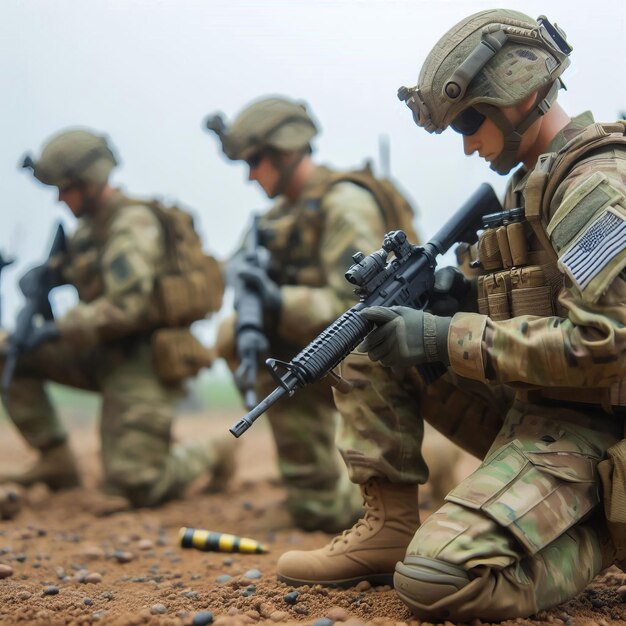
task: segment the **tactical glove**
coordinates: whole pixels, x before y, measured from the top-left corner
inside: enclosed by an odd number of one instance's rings
[[[477,312],[477,305],[476,282],[467,278],[457,267],[448,266],[436,270],[434,278],[434,286],[429,299],[428,311],[435,315],[444,316],[451,316],[460,311]]]
[[[360,315],[378,325],[359,346],[359,351],[366,352],[372,361],[379,361],[383,366],[402,369],[427,363],[440,362],[446,365],[450,363],[447,347],[447,338],[451,318],[435,316],[424,311],[400,306],[388,307],[374,306],[360,311]]]
[[[60,335],[60,333],[54,321],[47,321],[40,325],[33,327],[29,335],[21,343],[19,347],[20,354],[22,355],[30,353],[34,351],[44,343],[58,339]]]
[[[280,287],[270,278],[265,270],[257,267],[247,265],[239,269],[238,276],[249,288],[253,289],[259,294],[262,301],[263,309],[266,314],[277,315],[280,311],[282,304],[282,299]]]

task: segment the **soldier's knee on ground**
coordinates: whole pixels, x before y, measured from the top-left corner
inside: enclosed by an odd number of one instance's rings
[[[440,560],[417,556],[406,556],[403,562],[398,562],[394,576],[394,587],[400,598],[412,609],[417,605],[431,606],[460,590],[470,582],[470,578],[466,570],[461,567]]]

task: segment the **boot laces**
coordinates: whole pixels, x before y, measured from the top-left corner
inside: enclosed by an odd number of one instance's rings
[[[342,543],[347,544],[351,536],[355,535],[358,537],[362,536],[362,531],[373,531],[373,522],[379,519],[377,512],[380,510],[378,500],[375,495],[369,493],[368,489],[369,485],[365,484],[362,491],[363,499],[363,503],[365,511],[363,517],[358,520],[352,527],[344,531],[339,535],[333,538],[330,545],[331,552],[337,544]]]

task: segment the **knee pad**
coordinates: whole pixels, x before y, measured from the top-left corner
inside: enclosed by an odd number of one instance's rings
[[[470,578],[466,570],[461,567],[436,559],[411,555],[406,557],[404,561],[396,564],[394,579],[394,587],[401,599],[411,608],[416,604],[427,607],[460,590],[470,582]]]

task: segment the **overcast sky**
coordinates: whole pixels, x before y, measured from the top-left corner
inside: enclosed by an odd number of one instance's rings
[[[37,185],[28,172],[16,168],[21,156],[29,150],[38,153],[45,138],[65,127],[80,125],[108,133],[123,163],[112,179],[132,195],[172,198],[194,209],[206,247],[223,257],[233,249],[252,212],[269,206],[267,199],[247,179],[246,167],[223,160],[215,138],[202,131],[201,122],[208,113],[220,111],[230,118],[251,100],[273,92],[307,100],[323,131],[315,142],[317,159],[344,168],[361,164],[366,157],[378,161],[380,135],[390,136],[392,174],[420,208],[419,228],[429,236],[480,182],[489,181],[502,192],[505,179],[489,171],[483,160],[463,157],[460,137],[450,132],[434,137],[414,127],[409,111],[395,98],[398,86],[415,84],[422,60],[439,37],[457,21],[476,11],[504,4],[535,17],[543,13],[564,28],[573,47],[572,65],[563,76],[569,90],[560,94],[562,105],[572,114],[591,108],[600,121],[613,121],[626,106],[626,80],[624,76],[624,42],[626,38],[626,0],[599,0],[583,4],[561,0],[516,2],[360,0],[327,1],[149,0],[2,0],[0,15],[0,75],[2,79],[0,126],[0,166],[4,202],[0,214],[0,250],[19,256],[19,263],[2,273],[3,324],[10,327],[19,301],[14,285],[26,267],[42,260],[56,222],[62,219],[70,229],[74,226],[65,208],[57,203],[53,189]]]

